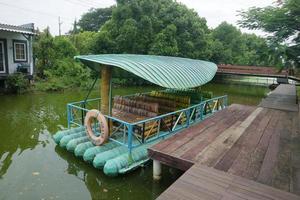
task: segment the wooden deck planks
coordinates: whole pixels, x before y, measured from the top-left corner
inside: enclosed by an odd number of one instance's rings
[[[192,126],[188,129],[186,129],[175,135],[170,140],[161,142],[155,146],[158,148],[163,151],[172,153],[172,152],[176,150],[180,147],[182,148],[184,144],[185,144],[196,138],[193,138],[199,135],[199,134],[208,129],[214,128],[216,122],[221,122],[225,120],[227,122],[226,116],[232,112],[234,113],[238,111],[237,110],[230,108],[229,108],[220,112],[218,116],[211,118],[213,117],[211,117],[197,125],[198,126]],[[238,105],[233,105],[234,108]]]
[[[292,173],[291,186],[291,192],[293,192],[299,195],[300,195],[300,133],[299,129],[300,131],[299,125],[300,127],[300,112],[299,112],[296,119],[295,117],[293,120],[293,124],[291,144],[292,145],[291,162],[292,164],[291,169]]]
[[[228,170],[228,172],[233,174],[242,176],[247,170],[248,167],[252,161],[252,156],[255,149],[259,143],[263,135],[267,125],[269,123],[271,116],[267,114],[266,110],[262,115],[258,116],[258,117],[251,125],[244,133],[245,136],[241,142],[241,143],[238,156],[236,158]]]
[[[204,165],[211,166],[223,157],[226,153],[236,142],[244,132],[254,120],[257,116],[262,110],[262,108],[258,108],[254,111],[241,123],[238,121],[232,126],[227,129],[220,135],[199,154],[196,158],[197,163],[206,164]]]
[[[208,118],[202,122],[188,129],[184,130],[168,139],[161,142],[149,149],[149,153],[150,157],[154,158],[158,158],[162,155],[164,164],[173,165],[177,166],[180,162],[178,161],[182,160],[182,166],[177,167],[180,169],[186,169],[190,167],[196,160],[198,154],[208,145],[215,140],[215,138],[231,126],[238,120],[242,120],[238,123],[240,123],[248,117],[255,108],[250,106],[243,106],[235,104],[224,110],[219,113],[213,117]],[[173,159],[172,161],[169,159]]]
[[[239,121],[238,124],[240,124],[251,112],[255,109],[252,107],[247,107],[247,109],[243,110],[239,110],[233,111],[229,114],[233,116],[232,117],[228,117],[223,121],[218,121],[218,126],[214,126],[213,128],[205,130],[206,131],[202,133],[200,137],[195,137],[191,143],[184,145],[189,149],[182,150],[181,148],[177,150],[177,155],[183,158],[190,160],[194,162],[197,161],[198,154],[202,152],[202,150],[205,148],[211,143],[215,140],[216,136],[217,137],[227,129],[229,128]],[[183,153],[179,154],[180,151],[183,151]]]
[[[279,130],[280,134],[279,145],[279,150],[277,156],[277,162],[273,172],[272,183],[273,186],[280,189],[288,191],[292,191],[291,185],[292,181],[292,169],[291,171],[292,165],[291,159],[292,151],[292,122],[295,114],[294,112],[290,112],[290,113],[285,112],[282,117],[286,120],[281,121],[281,126]]]
[[[258,143],[252,152],[251,152],[249,161],[247,167],[243,173],[242,176],[252,180],[256,180],[258,175],[265,156],[269,143],[271,136],[275,129],[276,125],[279,121],[280,117],[279,113],[275,112],[275,114],[272,110],[268,110],[267,116],[263,119],[265,120],[268,119],[269,121],[266,125],[265,130],[264,128],[263,134],[260,138]]]
[[[243,200],[247,199],[264,200],[299,200],[299,196],[286,192],[278,190],[268,186],[233,175],[201,165],[196,164],[192,167],[179,179],[156,199],[160,200],[173,199],[203,199],[208,200],[231,199]]]
[[[280,132],[279,133],[280,125],[280,120],[279,120],[275,127],[276,127],[269,141],[269,143],[267,151],[264,158],[263,163],[260,170],[257,180],[262,183],[270,185],[272,184],[272,179],[273,171],[275,167],[278,157],[277,157],[279,150]],[[281,114],[281,118],[283,116],[282,112]]]
[[[260,107],[269,108],[286,111],[298,112],[297,97],[296,90],[296,86],[294,85],[285,84],[281,84],[273,91],[264,99],[263,99],[259,105]]]
[[[278,88],[269,96],[268,101],[274,102],[268,108],[264,106],[258,107],[253,107],[238,105],[233,105],[209,118],[154,146],[149,149],[150,157],[161,161],[164,163],[183,170],[187,170],[183,176],[178,180],[165,192],[157,199],[269,199],[279,200],[292,199],[300,199],[300,197],[291,193],[300,194],[300,112],[295,112],[296,109],[286,109],[285,105],[290,108],[299,105],[294,102],[295,94],[295,87],[285,86]],[[275,104],[276,109],[272,109]]]
[[[263,123],[265,121],[262,121],[265,116],[265,115],[269,114],[267,112],[267,110],[263,110],[252,123],[255,124],[247,129],[251,129],[250,130],[243,134],[241,137],[233,147],[227,152],[226,153],[214,167],[215,168],[224,171],[228,171],[229,169],[240,153],[243,146],[245,146],[244,142],[250,141],[251,137],[252,137],[251,133],[254,132],[256,132],[256,126]]]

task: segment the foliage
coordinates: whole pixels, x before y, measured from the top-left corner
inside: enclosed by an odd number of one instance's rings
[[[275,6],[269,6],[262,8],[253,7],[246,11],[240,11],[240,15],[243,19],[239,21],[240,26],[243,27],[253,29],[259,29],[272,34],[272,36],[268,38],[273,44],[273,46],[279,46],[280,43],[285,42],[287,45],[286,51],[282,55],[286,55],[288,60],[292,62],[296,66],[300,67],[300,57],[299,59],[300,51],[300,44],[299,46],[300,38],[300,7],[299,0],[284,0],[282,1],[278,1]]]
[[[89,78],[90,74],[90,70],[86,69],[79,63],[72,58],[79,53],[68,37],[64,36],[59,36],[53,37],[47,32],[50,30],[45,30],[43,34],[42,32],[35,44],[36,50],[35,52],[37,56],[36,66],[39,70],[40,73],[38,74],[39,78],[36,84],[36,88],[40,90],[62,90],[66,88],[79,87],[85,87],[88,83]],[[82,41],[81,45],[87,49],[88,49]],[[48,57],[46,52],[52,52]],[[48,50],[46,51],[40,47],[42,46]],[[81,37],[89,37],[85,35]]]
[[[159,55],[171,55],[176,56],[178,53],[178,47],[176,39],[176,35],[177,27],[172,24],[173,25],[169,25],[159,33],[156,36],[153,44],[150,51],[150,54]]]
[[[80,64],[76,62],[71,58],[65,58],[61,60],[58,60],[52,68],[45,70],[45,74],[47,78],[44,80],[40,80],[36,85],[37,89],[47,91],[56,91],[63,90],[67,88],[71,88],[80,87],[86,88],[89,86],[90,82],[90,75],[89,70],[88,70],[84,68]]]
[[[17,93],[22,93],[26,91],[28,89],[29,85],[28,79],[26,78],[24,74],[20,73],[14,73],[9,75],[6,81],[6,85],[8,92]]]
[[[78,52],[77,50],[71,42],[69,38],[62,36],[58,36],[53,39],[53,47],[55,51],[55,59],[57,60],[65,58],[73,58],[76,54],[77,56]]]
[[[73,57],[77,54],[77,50],[67,37],[62,36],[52,37],[52,36],[49,31],[49,27],[42,32],[38,35],[34,44],[34,50],[36,61],[36,67],[38,71],[38,75],[41,77],[44,77],[44,72],[45,70],[50,68],[54,65],[57,60],[62,59],[68,57]]]
[[[99,30],[103,24],[111,18],[113,6],[108,8],[101,8],[93,9],[95,8],[90,9],[87,13],[83,14],[81,18],[78,22],[77,24],[80,28],[81,31],[92,31],[96,32],[99,31]]]
[[[222,43],[223,47],[224,48],[220,47],[222,50],[223,48],[223,53],[219,52],[217,53],[221,53],[223,59],[220,61],[222,61],[226,64],[234,64],[232,63],[240,64],[240,57],[242,57],[243,53],[245,50],[245,44],[243,41],[241,32],[235,27],[225,22],[223,22],[217,27],[212,31],[212,35],[213,39]]]
[[[111,19],[102,26],[95,42],[93,49],[95,53],[125,53],[148,54],[168,55],[195,58],[207,59],[207,55],[206,51],[208,48],[206,38],[208,31],[205,19],[199,17],[197,13],[183,5],[171,0],[132,0],[128,1],[117,1],[117,5],[113,10]]]
[[[74,46],[77,50],[80,55],[85,55],[93,53],[92,48],[91,48],[93,44],[96,39],[97,32],[86,31],[85,32],[81,32],[77,34],[73,35],[70,36],[70,40]]]
[[[212,52],[212,60],[217,63],[228,64],[246,65],[257,66],[282,66],[282,60],[278,59],[279,47],[275,48],[269,44],[267,42],[264,38],[259,37],[253,34],[241,33],[241,31],[234,26],[225,22],[223,22],[211,32],[212,42],[211,46]]]
[[[50,33],[49,27],[44,30],[44,31],[39,33],[35,39],[35,41],[33,47],[34,56],[36,59],[36,68],[38,76],[43,77],[44,75],[43,73],[45,69],[49,68],[53,65],[53,61],[55,57],[55,52],[54,47],[53,38]]]
[[[150,54],[185,57],[212,61],[219,64],[270,66],[282,67],[285,61],[299,55],[297,48],[288,47],[277,42],[285,38],[294,36],[294,43],[299,42],[299,35],[287,25],[283,26],[285,30],[274,29],[276,37],[282,36],[273,43],[253,34],[242,33],[236,26],[224,22],[214,29],[208,29],[205,19],[200,17],[195,11],[176,1],[170,0],[117,0],[117,5],[109,8],[93,9],[83,15],[79,22],[74,22],[73,30],[66,36],[51,36],[48,28],[37,35],[34,47],[38,80],[35,87],[44,90],[61,90],[72,87],[86,87],[92,79],[93,74],[81,64],[74,61],[73,57],[78,54],[100,54],[117,53]],[[288,5],[296,0],[285,0],[283,4],[277,7],[270,7],[263,9],[253,9],[241,14],[244,20],[240,22],[243,27],[262,29],[271,32],[268,22],[277,14],[288,15],[279,11],[283,9],[287,10]],[[124,71],[119,69],[114,74],[116,83],[122,85],[140,85],[149,83],[131,74],[125,77]],[[291,7],[289,15],[296,16],[298,4],[292,11]],[[268,11],[268,16],[263,15],[268,10],[276,9],[274,13]],[[297,18],[290,21],[295,25]],[[298,25],[294,30],[299,30]],[[264,20],[262,24],[260,20]]]

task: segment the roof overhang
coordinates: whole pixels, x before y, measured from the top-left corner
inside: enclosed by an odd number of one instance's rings
[[[18,26],[14,25],[4,24],[0,23],[0,31],[2,31],[18,33],[29,35],[36,35],[36,32],[35,34],[34,29],[33,24],[27,24]]]
[[[120,68],[126,71],[142,78],[157,85],[167,88],[180,89],[192,88],[197,87],[203,85],[212,80],[215,75],[217,71],[217,65],[211,62],[200,60],[190,59],[186,58],[163,56],[145,55],[123,54],[104,54],[100,55],[87,55],[75,56],[75,59],[80,61],[85,64],[92,69],[101,72],[101,65],[103,65]]]

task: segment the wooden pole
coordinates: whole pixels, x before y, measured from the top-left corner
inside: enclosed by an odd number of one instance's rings
[[[110,105],[111,97],[110,93],[111,89],[110,84],[111,84],[112,72],[112,68],[108,66],[102,66],[101,73],[101,108],[101,112],[106,115],[110,115],[111,113],[111,109]]]
[[[101,112],[102,114],[111,116],[112,114],[112,106],[111,100],[112,96],[111,94],[112,72],[112,68],[104,65],[101,70],[101,88],[100,86],[101,92]],[[109,134],[113,133],[112,132],[113,125],[111,120],[108,121],[109,130]]]

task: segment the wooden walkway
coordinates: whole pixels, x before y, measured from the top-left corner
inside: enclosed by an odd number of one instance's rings
[[[151,158],[159,161],[167,165],[188,171],[167,190],[158,199],[191,199],[300,199],[300,197],[290,193],[300,194],[300,144],[299,121],[299,112],[290,111],[286,109],[281,109],[277,103],[278,109],[246,106],[234,104],[200,123],[182,131],[174,136],[155,145],[148,150]],[[278,95],[284,92],[292,98],[296,98],[293,89],[288,90],[280,87],[271,94]],[[211,179],[210,183],[201,180],[202,177],[205,180]],[[220,174],[221,178],[217,179],[215,173]],[[252,186],[245,190],[247,184]],[[240,181],[232,183],[232,179]],[[291,100],[290,104],[297,104]],[[254,188],[261,188],[257,192]]]
[[[190,169],[170,187],[156,199],[161,200],[167,199],[176,200],[180,199],[183,200],[195,200],[193,199],[202,200],[252,200],[256,199],[261,200],[299,200],[299,196],[297,196],[291,193],[282,191],[253,181],[233,175],[201,165],[195,165]]]
[[[280,73],[276,68],[272,67],[268,67],[250,66],[244,66],[224,65],[218,65],[217,75],[218,74],[232,75],[251,76],[264,77],[277,78],[281,78],[285,79],[287,78],[291,80],[299,82],[300,80],[300,78],[298,77],[288,75],[288,71],[286,70],[282,70]]]
[[[264,76],[279,77],[287,77],[289,71],[283,70],[280,72],[274,67],[267,67],[249,66],[244,66],[226,65],[218,65],[218,69],[217,72],[220,73],[229,74],[248,75]]]
[[[291,111],[298,112],[298,108],[296,90],[295,85],[281,84],[272,92],[266,97],[268,98],[263,99],[259,105],[261,107],[278,109],[279,110]]]

